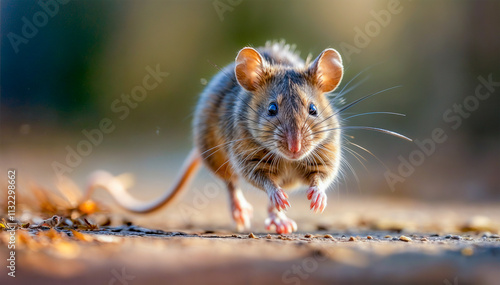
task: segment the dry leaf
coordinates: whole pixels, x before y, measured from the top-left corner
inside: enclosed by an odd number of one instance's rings
[[[85,234],[79,232],[74,230],[71,230],[71,233],[72,231],[74,237],[78,240],[89,242],[93,241],[95,239],[92,236]]]

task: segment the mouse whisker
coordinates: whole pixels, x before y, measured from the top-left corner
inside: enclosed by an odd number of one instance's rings
[[[362,159],[366,162],[367,160],[362,156],[358,153],[350,148],[346,146],[344,146],[344,149],[356,159],[363,167],[366,171],[368,173],[370,172],[366,166],[361,159]]]
[[[204,158],[205,159],[209,157],[219,150],[216,151],[205,157],[203,155],[208,152],[217,148],[219,148],[225,145],[240,141],[246,140],[248,138],[244,138],[240,139],[237,139],[233,140],[223,143],[222,143],[207,150],[201,153],[200,156]]]
[[[341,161],[344,166],[348,168],[353,175],[354,178],[356,182],[359,193],[361,193],[360,181],[359,178],[351,164],[349,163],[347,159],[343,158],[342,159]]]
[[[273,152],[271,152],[272,154],[270,158],[271,162],[271,164],[269,168],[269,172],[268,170],[269,175],[270,175],[275,172],[273,172],[273,167],[276,161],[276,166],[278,165],[277,162],[279,159],[279,155]]]
[[[327,165],[327,164],[321,157],[317,152],[317,150],[316,149],[312,151],[311,154],[313,156],[320,161],[323,165]],[[316,167],[316,171],[319,172],[320,172],[319,165],[316,160],[312,159],[313,161],[314,166]]]
[[[352,102],[335,112],[337,114],[339,114],[348,109],[354,106],[371,97],[388,91],[394,89],[402,87],[401,85],[397,85],[399,86],[395,86],[384,89],[370,94],[362,97]]]
[[[226,161],[219,166],[219,168],[217,168],[214,172],[216,175],[220,169],[225,165],[230,162],[230,159],[227,159]]]
[[[344,118],[341,119],[344,121],[345,121],[351,118],[360,116],[376,114],[383,114],[392,115],[401,116],[405,117],[406,115],[406,114],[391,112],[368,112],[364,113],[354,114],[348,117]],[[332,124],[328,124],[322,127],[328,127],[332,126]]]
[[[253,122],[256,124],[261,124],[261,122],[254,120],[251,119],[245,116],[241,115],[239,116],[244,119]],[[257,129],[249,127],[247,128],[262,132],[274,133],[274,131],[261,129]],[[279,127],[273,124],[273,125],[277,131],[281,134],[283,134],[283,130]],[[271,125],[264,123],[263,126],[266,127],[271,128]]]
[[[348,140],[346,140],[346,142],[364,151],[369,154],[373,157],[387,170],[389,170],[389,168],[374,154],[371,151],[360,145],[352,142]]]
[[[248,160],[249,157],[253,156],[257,153],[261,151],[265,150],[265,147],[260,147],[255,150],[249,152],[243,159],[239,160],[238,164],[236,166],[237,169],[240,168],[243,163]]]
[[[234,165],[236,169],[240,168],[243,164],[248,158],[265,149],[264,147],[258,147],[258,148],[252,151],[249,151],[249,152],[243,159],[239,160],[238,164],[236,165]],[[229,158],[224,164],[228,163],[230,160]],[[216,172],[223,166],[222,164]]]
[[[370,66],[368,67],[367,67],[361,71],[345,84],[342,89],[338,92],[332,93],[337,95],[342,96],[343,92],[350,84],[351,83],[362,74],[372,68],[374,66]]]
[[[269,130],[264,130],[256,128],[248,127],[249,130],[253,130],[257,132],[262,132],[267,134],[259,136],[257,136],[261,138],[268,137],[272,137],[274,134],[274,132]]]
[[[357,83],[350,87],[344,91],[341,92],[337,94],[338,95],[332,98],[334,101],[338,100],[357,88],[357,87],[361,86],[364,83],[371,78],[371,75],[368,75],[362,79]]]
[[[327,129],[315,132],[314,134],[325,132],[327,132],[337,130],[356,129],[374,131],[383,133],[397,137],[411,142],[413,140],[399,133],[392,131],[380,128],[367,126],[341,126],[343,127],[339,127]]]
[[[245,103],[248,107],[260,117],[267,121],[268,122],[276,128],[278,128],[278,126],[271,121],[260,113],[258,112],[254,109],[246,102],[243,100],[238,96],[237,96],[241,101]]]
[[[347,82],[341,90],[342,91],[338,92],[331,93],[335,95],[335,97],[342,97],[353,89],[355,88],[350,87],[344,94],[343,92],[355,79],[367,71],[378,65],[382,63],[383,62],[380,62],[369,66],[362,70],[354,76],[351,80]],[[350,66],[345,69],[346,71],[348,70]],[[366,78],[361,81],[365,81],[367,79]],[[371,75],[367,76],[370,77],[370,76]]]
[[[331,115],[327,117],[321,121],[312,126],[311,128],[313,128],[334,116],[341,113],[346,110],[354,106],[371,97],[382,93],[393,89],[401,87],[402,86],[392,86],[394,87],[387,88],[364,96],[356,100],[341,108],[335,112]]]
[[[322,162],[326,164],[324,165],[333,165],[335,164],[334,160],[335,159],[331,157],[333,156],[328,155],[324,157],[327,161],[322,160],[324,161]],[[331,150],[328,149],[322,145],[321,145],[317,147],[319,148],[317,149],[321,149],[323,152],[333,154],[335,155],[335,152]]]
[[[273,153],[271,152],[269,152],[261,158],[258,163],[254,166],[250,172],[250,173],[254,173],[254,172],[261,162],[265,159],[271,154]]]
[[[349,116],[350,117],[343,118],[343,120],[347,120],[351,118],[367,115],[378,114],[383,114],[392,115],[401,116],[405,117],[406,115],[401,113],[389,112],[368,112],[366,113],[361,113]]]

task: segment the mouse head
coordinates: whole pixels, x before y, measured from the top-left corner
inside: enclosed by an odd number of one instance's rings
[[[325,49],[309,66],[301,67],[286,62],[286,58],[280,59],[269,57],[263,51],[264,57],[255,49],[247,47],[241,50],[236,58],[235,73],[238,82],[250,95],[247,103],[248,107],[244,115],[248,120],[248,131],[262,146],[288,160],[298,160],[303,159],[322,143],[326,140],[338,140],[340,131],[337,115],[335,114],[325,93],[333,91],[339,84],[343,75],[343,69],[341,57],[338,52],[333,49]]]

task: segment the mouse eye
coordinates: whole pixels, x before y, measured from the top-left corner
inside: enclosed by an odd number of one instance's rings
[[[309,107],[309,114],[313,116],[317,116],[318,112],[317,114],[317,109],[315,105],[312,102]]]
[[[270,103],[270,104],[268,108],[268,115],[271,116],[276,116],[278,113],[278,105],[274,102]]]

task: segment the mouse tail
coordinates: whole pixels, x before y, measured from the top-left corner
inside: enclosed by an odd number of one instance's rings
[[[127,192],[126,187],[126,183],[120,177],[116,177],[108,172],[100,170],[95,172],[90,175],[87,188],[84,197],[84,201],[89,199],[96,188],[102,188],[109,192],[115,201],[123,208],[129,211],[137,213],[147,213],[152,212],[172,202],[178,194],[186,188],[194,177],[201,165],[202,159],[195,147],[190,153],[183,166],[179,175],[170,190],[165,192],[161,197],[150,202],[146,202],[138,200]]]

